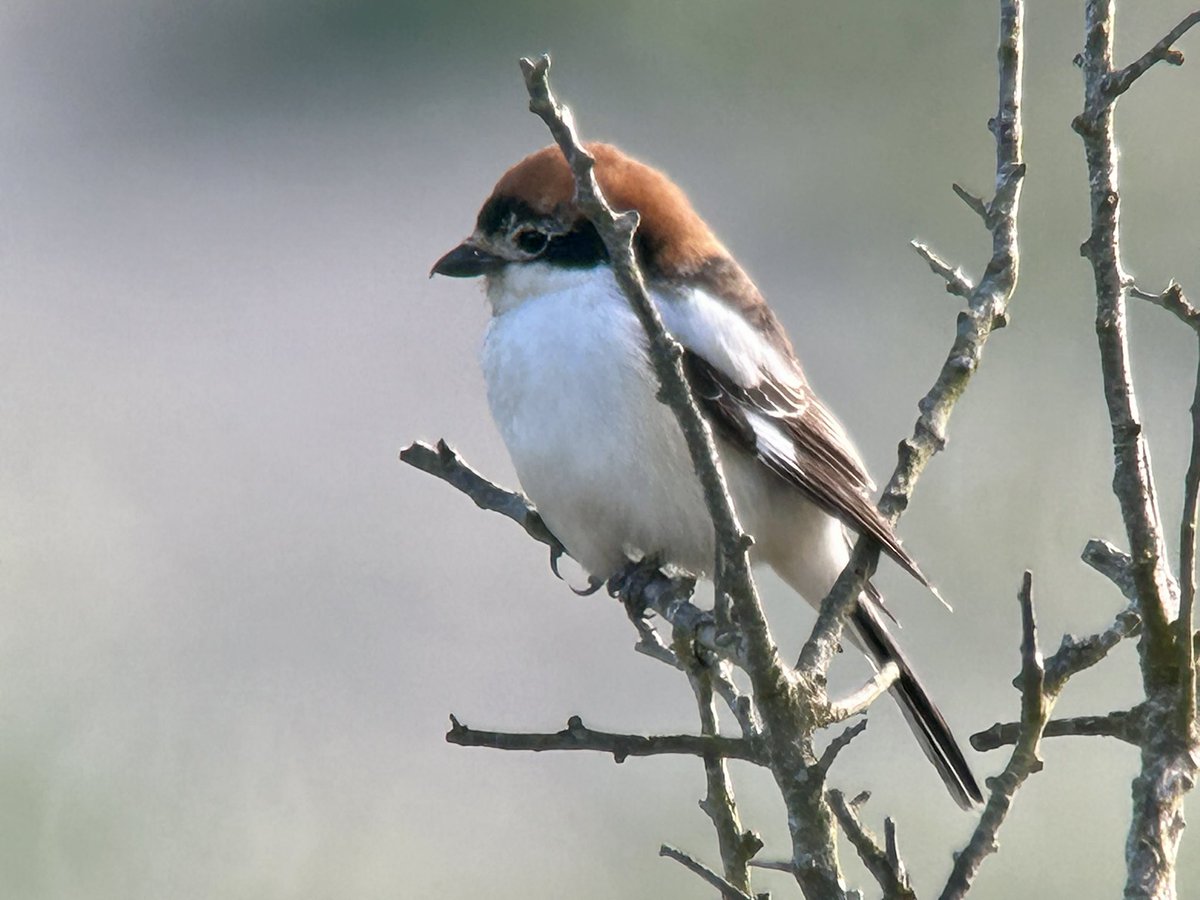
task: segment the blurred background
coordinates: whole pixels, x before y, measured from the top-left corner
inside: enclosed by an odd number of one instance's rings
[[[482,729],[557,730],[574,713],[598,729],[695,730],[692,695],[676,672],[632,652],[635,634],[613,601],[573,596],[519,530],[396,459],[408,441],[446,437],[480,470],[512,486],[514,475],[487,412],[475,355],[488,315],[476,284],[425,277],[432,262],[470,230],[476,210],[505,167],[549,138],[527,110],[517,56],[552,51],[555,87],[574,107],[584,136],[612,140],[675,177],[760,285],[791,333],[812,380],[842,418],[880,481],[950,345],[958,303],[907,246],[917,236],[977,277],[991,250],[985,231],[949,188],[952,180],[989,197],[993,175],[996,3],[932,2],[391,3],[350,0],[224,2],[8,0],[0,11],[0,460],[0,895],[13,898],[697,897],[708,892],[690,873],[655,855],[664,840],[716,862],[696,761],[506,754],[444,744],[449,712]],[[961,738],[1016,713],[1019,575],[1033,568],[1044,643],[1106,627],[1122,601],[1077,555],[1092,535],[1125,543],[1110,485],[1110,440],[1099,381],[1089,269],[1076,250],[1088,231],[1082,147],[1068,126],[1081,104],[1082,3],[1032,3],[1027,18],[1026,190],[1021,210],[1022,273],[1009,328],[997,334],[900,531],[956,610],[952,617],[890,565],[878,580],[905,626],[902,637]],[[1045,745],[1046,771],[1028,782],[973,897],[1113,895],[1119,888],[1135,750],[1110,741],[1056,738]],[[1170,276],[1200,294],[1200,66],[1156,67],[1120,103],[1125,258],[1143,287],[1159,290]],[[937,890],[975,822],[950,801],[889,701],[836,766],[837,785],[873,793],[864,815],[876,829],[892,814],[918,889]],[[1186,448],[1195,341],[1162,310],[1136,305],[1131,324],[1136,378],[1174,551]],[[1069,686],[1059,713],[1107,712],[1138,697],[1134,652],[1125,646]],[[770,859],[788,852],[783,812],[768,777],[734,766],[745,824],[762,832]],[[1119,59],[1132,60],[1190,10],[1187,0],[1130,4],[1119,23]],[[794,653],[812,615],[772,577],[762,582],[778,640]],[[1181,857],[1183,893],[1200,884],[1200,850],[1189,833]],[[853,686],[867,670],[848,655],[836,665],[835,684]],[[999,771],[1007,754],[969,754],[981,777]],[[798,896],[787,877],[763,874],[758,889]],[[1180,45],[1200,56],[1200,33]]]

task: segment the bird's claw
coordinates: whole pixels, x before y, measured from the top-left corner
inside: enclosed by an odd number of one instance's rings
[[[568,584],[573,593],[579,596],[589,596],[595,594],[604,586],[605,582],[593,575],[589,575],[587,587],[580,589]],[[565,554],[564,548],[556,545],[550,547],[550,567],[553,574],[560,580],[566,580],[560,572],[558,567],[559,561]]]

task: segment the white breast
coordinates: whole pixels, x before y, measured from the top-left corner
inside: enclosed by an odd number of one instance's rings
[[[525,490],[557,536],[586,570],[603,577],[617,569],[631,552],[656,553],[697,571],[711,567],[711,528],[681,434],[671,412],[655,399],[656,383],[645,353],[643,332],[608,269],[566,270],[527,264],[512,274],[492,279],[488,293],[496,312],[485,337],[482,359],[490,406]]]

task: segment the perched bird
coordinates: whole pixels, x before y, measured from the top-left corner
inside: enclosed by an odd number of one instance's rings
[[[557,146],[527,156],[504,174],[479,212],[474,233],[435,263],[431,274],[484,278],[492,313],[481,353],[489,403],[524,490],[569,553],[592,575],[606,580],[639,556],[650,554],[701,575],[711,569],[714,553],[713,527],[679,427],[671,411],[656,399],[657,386],[642,328],[616,283],[603,242],[573,201],[574,179]],[[810,389],[787,335],[753,283],[676,186],[664,175],[607,144],[591,144],[599,183],[612,207],[641,213],[635,248],[648,288],[669,330],[685,347],[685,364],[698,401],[713,427],[732,497],[742,525],[755,539],[751,558],[772,568],[809,603],[818,606],[849,559],[849,531],[871,536],[908,573],[929,584],[867,494],[874,487],[842,426]],[[980,790],[951,732],[886,627],[878,593],[871,587],[858,599],[850,635],[876,666],[895,661],[901,674],[892,691],[925,752],[964,809],[981,801]]]

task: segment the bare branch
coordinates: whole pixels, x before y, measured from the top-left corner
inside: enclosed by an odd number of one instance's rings
[[[889,662],[861,688],[842,700],[831,702],[829,706],[829,712],[832,722],[839,722],[859,714],[865,712],[874,701],[887,692],[899,677],[900,671],[895,662]]]
[[[898,463],[879,501],[879,510],[894,524],[908,506],[917,481],[931,458],[945,446],[946,429],[951,413],[979,365],[988,336],[1006,321],[1006,310],[1018,278],[1018,255],[1016,218],[1025,171],[1021,146],[1022,126],[1021,109],[1023,0],[1002,0],[999,47],[999,93],[997,114],[988,122],[996,141],[996,194],[990,206],[992,256],[965,309],[959,314],[956,337],[934,385],[918,404],[920,413],[911,437],[900,443]],[[835,652],[844,620],[878,561],[879,549],[867,538],[859,537],[849,563],[822,604],[818,620],[800,655],[799,667],[802,672],[825,672]]]
[[[763,846],[761,839],[751,831],[743,831],[734,795],[733,785],[724,758],[713,752],[703,756],[708,791],[700,806],[716,830],[725,879],[740,890],[748,893],[752,890],[748,862]],[[713,737],[719,733],[713,690],[713,671],[693,652],[694,640],[684,629],[676,629],[673,641],[677,659],[686,660],[686,672],[697,702],[702,734]]]
[[[885,817],[885,849],[886,857],[891,868],[895,873],[897,881],[906,886],[909,882],[906,867],[899,853],[897,833],[895,822],[891,817]]]
[[[1082,139],[1087,163],[1092,230],[1080,249],[1092,266],[1097,302],[1096,328],[1114,451],[1113,486],[1129,542],[1130,572],[1144,631],[1138,647],[1147,718],[1141,741],[1140,770],[1132,785],[1132,813],[1126,848],[1126,898],[1174,896],[1175,868],[1183,827],[1183,799],[1196,781],[1198,743],[1194,728],[1195,668],[1180,666],[1181,658],[1194,663],[1190,621],[1180,623],[1178,586],[1171,575],[1149,451],[1135,397],[1128,342],[1126,291],[1132,281],[1123,267],[1119,238],[1120,202],[1113,101],[1156,61],[1181,62],[1181,56],[1168,48],[1172,42],[1200,19],[1200,12],[1187,17],[1152,50],[1126,69],[1113,70],[1114,0],[1087,0],[1085,10],[1086,41],[1078,60],[1084,75],[1084,109],[1072,124]]]
[[[1049,720],[1043,731],[1043,737],[1075,736],[1095,736],[1112,737],[1134,745],[1139,743],[1142,733],[1140,709],[1115,711],[1103,716],[1084,716]],[[973,748],[982,752],[1013,744],[1020,738],[1021,723],[997,723],[984,731],[972,735],[970,741]]]
[[[1130,294],[1136,298],[1144,300],[1173,313],[1181,322],[1200,333],[1200,311],[1187,298],[1183,293],[1182,287],[1175,281],[1171,281],[1163,291],[1157,294],[1145,291],[1133,286],[1129,288]]]
[[[1017,791],[1029,775],[1041,770],[1042,762],[1038,754],[1041,737],[1054,702],[1054,697],[1045,693],[1045,672],[1038,644],[1032,593],[1032,575],[1026,570],[1018,597],[1021,609],[1022,631],[1021,722],[1015,748],[1003,772],[989,782],[990,794],[981,818],[967,846],[956,857],[951,874],[941,895],[941,900],[959,900],[967,894],[985,858],[997,850],[996,836],[1010,809]]]
[[[855,809],[847,801],[840,791],[830,790],[828,794],[831,806],[843,831],[866,867],[883,891],[883,900],[915,900],[916,896],[909,882],[896,850],[894,825],[889,818],[888,841],[886,849],[880,845],[875,835],[863,825]]]
[[[1112,71],[1113,0],[1088,0],[1086,16],[1087,38],[1081,59],[1085,80],[1085,106],[1073,124],[1083,140],[1088,167],[1091,202],[1091,233],[1080,249],[1092,265],[1097,301],[1096,329],[1099,343],[1104,390],[1114,442],[1114,489],[1129,538],[1133,577],[1152,655],[1166,653],[1173,638],[1168,623],[1174,617],[1173,594],[1150,459],[1134,395],[1128,347],[1125,287],[1132,282],[1122,264],[1118,239],[1120,200],[1118,192],[1118,160],[1114,136],[1112,92],[1108,85]]]
[[[518,524],[535,540],[548,546],[553,553],[564,554],[565,548],[549,530],[531,503],[521,494],[504,489],[489,481],[464,463],[454,450],[440,439],[435,448],[421,442],[415,442],[400,452],[400,460],[443,480],[466,495],[481,509],[500,513]]]
[[[863,719],[853,725],[849,726],[831,740],[816,764],[816,769],[823,775],[828,773],[837,757],[853,740],[866,729],[868,723],[866,719]]]
[[[1137,603],[1137,587],[1134,579],[1130,556],[1105,540],[1092,538],[1087,544],[1081,554],[1081,559],[1089,566],[1112,581],[1130,602]]]
[[[1195,598],[1197,589],[1196,556],[1197,525],[1200,514],[1200,352],[1198,352],[1197,374],[1190,414],[1192,422],[1192,441],[1188,466],[1185,476],[1184,500],[1180,528],[1180,609],[1176,625],[1176,643],[1179,650],[1179,662],[1183,683],[1179,702],[1181,734],[1191,735],[1195,729],[1196,715],[1196,656],[1192,638]]]
[[[990,230],[992,226],[992,214],[987,204],[979,197],[968,191],[957,183],[953,183],[952,188],[957,196],[973,211],[981,218],[985,226]]]
[[[1181,66],[1184,61],[1184,53],[1171,48],[1183,35],[1200,21],[1200,9],[1188,15],[1161,40],[1138,59],[1123,69],[1109,73],[1102,83],[1110,104],[1156,63],[1163,62],[1173,66]]]
[[[626,758],[660,755],[689,755],[703,757],[710,754],[743,760],[761,765],[767,764],[762,748],[745,739],[705,735],[683,735],[649,736],[595,731],[586,727],[578,716],[571,716],[564,730],[553,733],[511,733],[476,730],[462,724],[451,715],[451,729],[446,736],[447,742],[463,746],[517,751],[584,750],[611,753],[617,763],[622,763]]]
[[[660,848],[659,855],[673,859],[678,862],[716,888],[721,891],[724,900],[754,900],[756,899],[731,884],[715,872],[686,853],[663,843]]]
[[[1192,640],[1194,603],[1196,592],[1196,539],[1198,508],[1200,504],[1200,352],[1198,352],[1198,364],[1193,400],[1190,410],[1192,422],[1192,445],[1185,479],[1183,505],[1180,527],[1179,553],[1180,610],[1175,625],[1175,636],[1183,682],[1179,705],[1181,733],[1190,734],[1194,726],[1196,714],[1196,659]],[[1173,280],[1161,294],[1151,294],[1132,287],[1131,294],[1168,310],[1200,336],[1200,311],[1189,302],[1178,283]]]
[[[966,299],[970,297],[974,290],[974,284],[962,271],[960,267],[952,266],[943,259],[925,243],[914,239],[909,243],[917,253],[929,266],[933,272],[941,277],[946,283],[946,292]]]
[[[1109,651],[1125,638],[1137,634],[1141,627],[1141,619],[1136,607],[1132,604],[1116,615],[1113,625],[1103,632],[1082,638],[1069,634],[1064,635],[1058,651],[1046,661],[1046,693],[1057,695],[1071,676],[1098,663],[1106,657]]]

